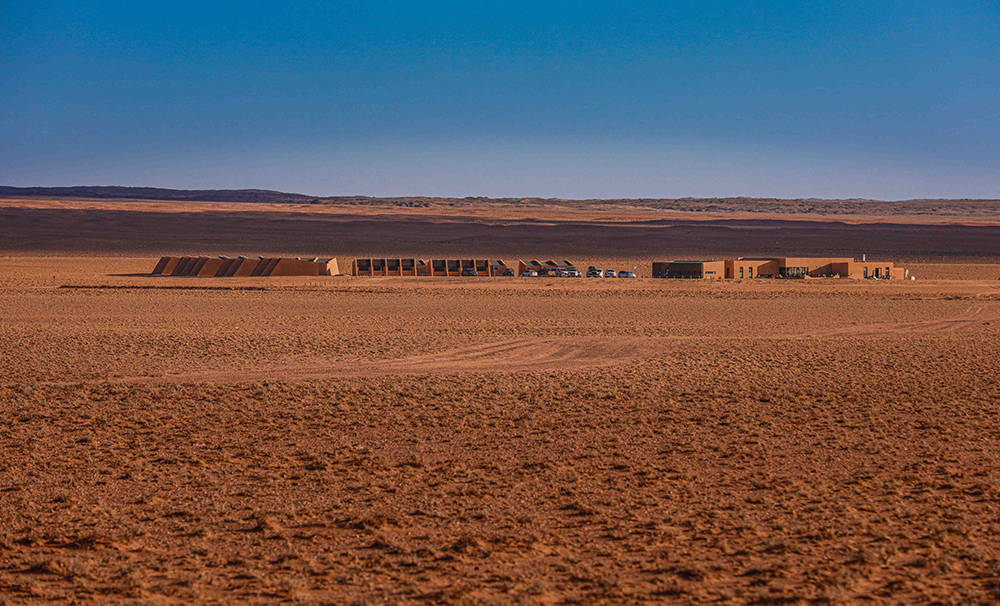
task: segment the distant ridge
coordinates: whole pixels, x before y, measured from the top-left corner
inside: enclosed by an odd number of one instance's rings
[[[0,186],[0,198],[80,199],[200,202],[373,206],[469,208],[491,205],[498,207],[528,209],[540,207],[557,207],[596,210],[650,209],[723,215],[735,213],[754,214],[843,216],[858,215],[873,216],[980,217],[994,221],[1000,214],[1000,199],[925,199],[886,201],[859,198],[841,199],[800,198],[796,199],[739,197],[721,198],[661,198],[577,199],[525,197],[515,198],[464,197],[454,198],[423,196],[400,197],[338,196],[322,197],[260,189],[184,190],[162,188],[110,186],[36,187]]]

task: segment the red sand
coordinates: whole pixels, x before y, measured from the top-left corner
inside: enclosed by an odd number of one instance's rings
[[[108,230],[105,245],[60,215],[32,215],[21,209],[3,239],[0,272],[0,602],[117,603],[661,603],[792,604],[891,603],[992,604],[1000,600],[1000,431],[1000,284],[993,250],[954,250],[952,237],[910,243],[892,255],[900,226],[768,227],[767,221],[737,230],[740,245],[765,250],[774,228],[794,238],[855,236],[883,247],[869,250],[915,268],[917,282],[831,280],[730,282],[557,279],[172,278],[143,276],[162,254],[239,246],[237,227],[214,231],[224,214],[205,211],[185,248],[154,251],[156,214],[82,211]],[[298,254],[365,253],[350,243],[383,241],[401,251],[455,250],[465,242],[436,221],[350,220],[354,235],[338,244],[315,215],[277,215],[246,248]],[[529,248],[534,232],[552,236],[534,245],[586,265],[585,245],[598,265],[631,263],[655,253],[656,227],[634,228],[635,253],[621,233],[589,223],[543,228],[514,224],[488,227],[474,245],[511,256]],[[589,243],[561,237],[560,228],[591,235]],[[166,219],[162,238],[178,234]]]

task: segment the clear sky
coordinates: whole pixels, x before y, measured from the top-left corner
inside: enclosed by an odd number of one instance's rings
[[[921,197],[1000,197],[1000,1],[854,1],[528,2],[204,1],[190,2],[0,0],[0,185],[136,185],[185,188],[265,188],[319,195],[537,196],[570,198],[731,196],[916,198]]]

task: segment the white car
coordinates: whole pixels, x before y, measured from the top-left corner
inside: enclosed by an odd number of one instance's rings
[[[622,278],[637,278],[636,274],[630,271],[623,270],[617,272],[617,277]]]
[[[538,275],[537,271],[533,270],[527,270],[523,272],[522,271],[521,277],[537,277]]]

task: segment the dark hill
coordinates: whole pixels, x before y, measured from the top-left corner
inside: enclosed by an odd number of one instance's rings
[[[309,203],[317,197],[299,194],[253,189],[227,190],[181,190],[161,188],[109,186],[34,187],[20,187],[0,186],[0,197],[41,197],[64,198],[114,199],[189,201],[282,203]]]

